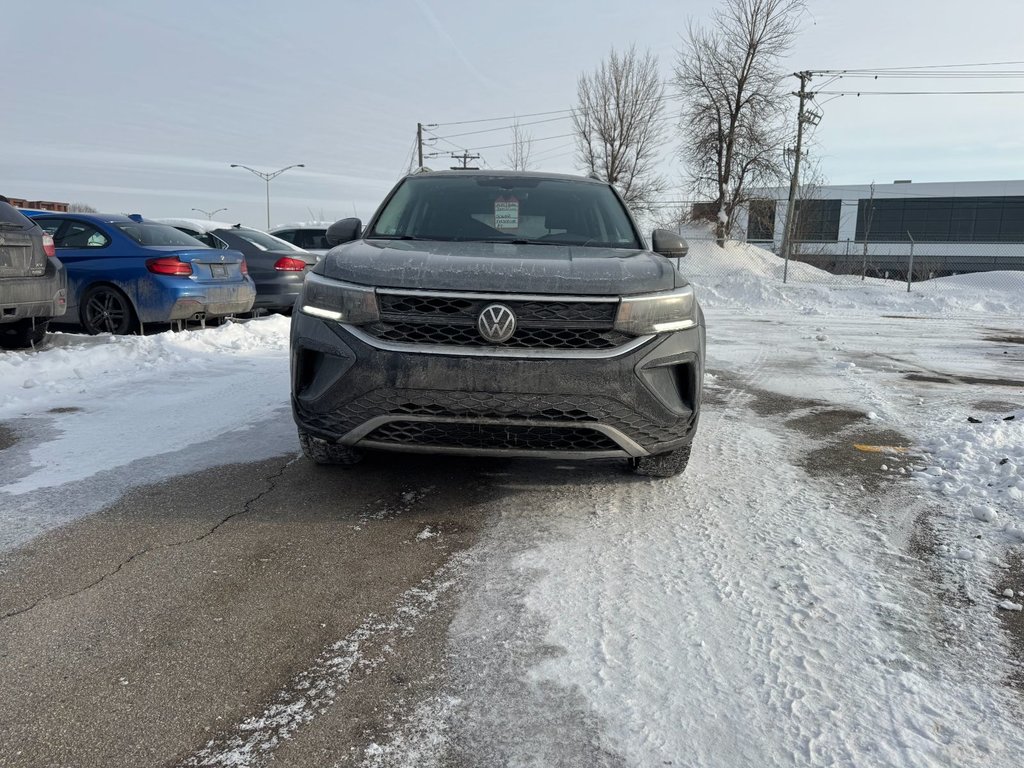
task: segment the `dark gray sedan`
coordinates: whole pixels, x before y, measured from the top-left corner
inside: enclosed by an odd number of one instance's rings
[[[317,256],[280,239],[256,229],[220,222],[197,219],[167,219],[158,220],[172,226],[213,248],[230,249],[240,251],[244,254],[249,273],[255,283],[257,294],[253,309],[274,312],[290,312],[301,288],[305,275],[317,261]]]
[[[57,258],[53,239],[34,222],[9,204],[8,199],[0,195],[0,346],[11,348],[25,347],[39,343],[44,338],[49,320],[64,315],[67,304],[67,287],[65,269]]]

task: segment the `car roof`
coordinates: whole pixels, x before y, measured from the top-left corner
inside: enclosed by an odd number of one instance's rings
[[[177,227],[185,227],[200,232],[207,233],[219,230],[232,229],[241,225],[231,223],[204,219],[180,218],[158,218],[151,221],[153,221]]]
[[[470,170],[456,169],[454,170],[423,170],[409,174],[406,178],[410,178],[422,176],[450,176],[455,177],[470,176],[486,178],[508,178],[543,179],[569,181],[606,185],[606,181],[578,175],[531,171],[491,170]]]
[[[334,221],[315,221],[294,222],[276,225],[267,231],[271,234],[278,231],[289,229],[325,229],[333,225]]]
[[[110,224],[121,223],[140,223],[128,215],[120,214],[86,213],[74,212],[67,212],[24,210],[22,211],[31,218],[55,217],[66,218],[75,218],[90,221]],[[151,219],[141,218],[142,222],[147,223],[152,223],[155,221]]]

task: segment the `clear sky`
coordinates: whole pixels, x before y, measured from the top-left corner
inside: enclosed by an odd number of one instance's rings
[[[487,147],[509,141],[508,120],[464,126],[453,122],[568,109],[574,105],[576,77],[597,65],[612,46],[638,45],[656,52],[667,80],[688,18],[706,19],[716,4],[708,0],[621,0],[484,2],[463,0],[132,0],[3,2],[0,42],[6,76],[0,96],[0,195],[85,202],[103,210],[183,217],[193,208],[229,208],[220,218],[264,226],[264,183],[230,162],[271,170],[293,163],[305,163],[272,182],[272,222],[369,214],[410,162],[417,121],[439,124],[433,134],[449,137],[426,151]],[[833,183],[1007,179],[1024,177],[1024,96],[841,97],[826,104],[815,146],[825,177]],[[1024,60],[1024,2],[1020,0],[812,0],[789,70],[931,65]],[[538,170],[575,171],[569,120],[563,118],[529,126]],[[1024,89],[1024,80],[956,83],[859,83],[856,88]],[[502,167],[505,147],[479,149],[484,166]],[[674,179],[682,176],[668,146],[665,167]],[[486,128],[503,129],[459,138],[452,134]],[[427,160],[435,168],[452,164],[447,157]],[[687,197],[681,186],[668,197]]]

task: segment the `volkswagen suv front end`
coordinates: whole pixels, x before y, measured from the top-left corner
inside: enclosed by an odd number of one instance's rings
[[[640,473],[664,477],[685,469],[700,410],[705,346],[704,318],[693,290],[676,268],[686,246],[673,232],[655,231],[653,251],[647,249],[619,195],[606,183],[569,176],[503,172],[418,173],[401,180],[364,230],[358,220],[337,221],[330,234],[339,243],[309,274],[293,314],[291,345],[292,407],[305,455],[320,463],[355,464],[364,449],[579,459],[621,457]]]

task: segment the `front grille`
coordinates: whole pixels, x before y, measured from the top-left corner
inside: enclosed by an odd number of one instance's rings
[[[606,435],[589,428],[555,427],[544,425],[528,426],[406,421],[397,421],[380,426],[368,435],[366,439],[386,444],[446,448],[487,449],[510,449],[540,451],[621,451],[620,447]]]
[[[516,314],[517,329],[508,341],[498,346],[516,348],[585,350],[608,350],[624,345],[633,338],[613,330],[617,306],[617,302],[574,300],[500,300]],[[477,329],[477,320],[483,309],[494,301],[487,299],[444,295],[430,296],[381,293],[378,297],[382,321],[363,327],[367,332],[384,341],[415,344],[465,346],[495,346],[482,338]]]
[[[603,331],[585,328],[526,328],[520,325],[508,342],[498,346],[519,348],[580,350],[585,349],[599,350],[612,349],[628,342],[632,338],[612,330]],[[466,346],[493,346],[479,335],[474,321],[473,325],[391,323],[383,322],[365,326],[367,332],[381,340],[403,343]]]
[[[651,447],[676,440],[688,431],[691,418],[666,414],[660,418],[654,418],[627,406],[615,398],[603,396],[571,396],[550,394],[463,392],[436,390],[378,390],[366,394],[329,413],[315,413],[303,408],[300,415],[304,423],[339,436],[345,435],[370,420],[382,416],[405,416],[432,417],[470,421],[478,419],[543,422],[599,423],[614,428],[647,447]]]

